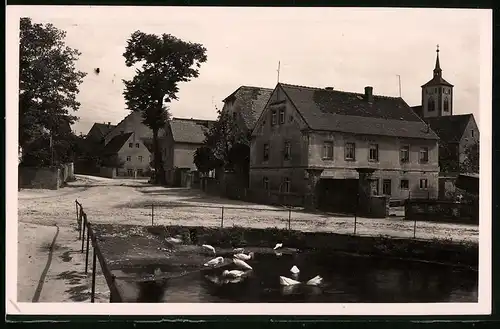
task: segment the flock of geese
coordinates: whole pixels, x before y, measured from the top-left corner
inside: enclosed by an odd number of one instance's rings
[[[205,276],[206,278],[215,283],[234,283],[241,282],[253,269],[246,261],[254,259],[254,253],[252,252],[245,254],[243,248],[237,248],[233,250],[233,257],[232,261],[238,269],[230,270],[224,270],[222,273],[222,280],[216,277]],[[303,283],[297,280],[300,271],[297,266],[294,265],[290,270],[293,278],[282,276],[279,277],[280,285],[285,286],[296,286]],[[204,266],[209,267],[214,267],[220,264],[224,263],[224,258],[220,256],[205,263]],[[306,285],[315,286],[322,284],[323,280],[322,276],[317,275],[305,283]],[[216,251],[213,246],[205,244],[201,246],[208,252],[216,257]],[[283,243],[277,243],[273,249],[278,253],[277,251],[283,247]]]

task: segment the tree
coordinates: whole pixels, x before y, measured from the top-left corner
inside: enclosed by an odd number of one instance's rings
[[[479,141],[474,143],[467,146],[464,151],[465,158],[464,160],[460,165],[460,171],[464,173],[479,173],[479,152],[480,150]]]
[[[203,146],[198,148],[195,152],[193,157],[193,161],[197,168],[199,172],[203,174],[207,174],[218,166],[217,160],[215,158],[211,149],[207,146]]]
[[[39,149],[47,147],[45,140],[50,138],[48,134],[52,135],[54,148],[59,148],[57,154],[63,158],[69,156],[69,153],[59,154],[64,150],[69,151],[73,147],[67,145],[68,136],[72,135],[70,125],[76,121],[77,117],[70,114],[70,111],[77,111],[81,104],[75,99],[79,91],[79,86],[86,74],[76,69],[75,63],[78,59],[80,52],[65,45],[66,32],[58,29],[51,24],[32,23],[31,18],[20,18],[19,106],[19,143],[23,150],[23,157],[28,156],[34,165],[48,162],[51,157],[51,149]]]
[[[119,158],[117,154],[113,154],[109,155],[103,156],[102,161],[102,166],[106,167],[115,168],[123,168],[125,162]]]
[[[125,87],[124,96],[129,111],[136,111],[141,113],[145,125],[152,129],[153,135],[153,153],[156,183],[164,183],[165,179],[161,154],[158,144],[158,133],[165,125],[169,118],[168,108],[164,104],[177,99],[178,86],[179,82],[187,82],[199,76],[199,68],[207,59],[206,50],[201,44],[186,42],[169,34],[156,35],[135,31],[127,41],[126,49],[124,55],[127,67],[136,67],[136,74],[132,80],[124,80]]]

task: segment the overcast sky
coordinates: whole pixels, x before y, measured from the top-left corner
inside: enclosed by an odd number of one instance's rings
[[[72,127],[77,132],[86,134],[94,122],[110,122],[115,124],[128,114],[122,94],[123,88],[122,79],[131,78],[134,72],[125,66],[123,54],[127,38],[136,30],[154,34],[169,33],[184,40],[203,44],[207,49],[207,62],[202,65],[199,78],[180,85],[179,100],[170,104],[172,116],[177,117],[216,119],[216,107],[221,108],[223,99],[242,85],[274,88],[277,81],[277,65],[281,62],[280,81],[292,84],[319,87],[330,86],[342,91],[363,92],[366,85],[374,86],[374,94],[398,96],[399,92],[397,74],[401,76],[403,99],[411,106],[421,104],[421,85],[431,79],[436,57],[436,44],[440,45],[440,60],[444,78],[454,85],[454,114],[473,113],[479,125],[479,107],[480,23],[483,12],[473,10],[412,9],[286,8],[162,7],[43,7],[24,6],[21,16],[29,16],[36,22],[53,24],[58,28],[67,31],[66,44],[82,52],[77,67],[88,74],[80,88],[79,100],[82,106],[77,114],[81,120]],[[94,68],[100,68],[100,74],[94,74]]]

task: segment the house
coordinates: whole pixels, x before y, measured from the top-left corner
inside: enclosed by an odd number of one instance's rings
[[[416,198],[436,198],[438,182],[438,136],[417,116],[403,99],[373,95],[373,87],[365,87],[365,93],[357,93],[337,91],[330,87],[324,89],[278,83],[271,95],[253,130],[251,142],[250,189],[265,191],[278,191],[283,194],[305,196],[305,207],[347,211],[354,208],[355,203],[373,196],[386,195],[393,199]]]
[[[112,129],[104,136],[105,144],[107,144],[116,136],[125,133],[134,132],[137,137],[143,139],[147,140],[152,140],[153,134],[152,130],[147,126],[142,123],[143,119],[141,113],[133,111],[122,120]],[[164,134],[164,130],[161,128],[157,135],[160,137]]]
[[[205,133],[215,121],[181,118],[173,118],[167,123],[164,134],[159,141],[162,154],[165,173],[165,177],[167,185],[174,186],[187,186],[190,172],[198,170],[193,162],[195,150],[203,145],[205,138]]]
[[[252,131],[256,122],[260,116],[273,90],[273,89],[268,88],[245,86],[241,86],[230,95],[223,100],[224,105],[222,111],[230,114],[232,118],[240,124],[240,127],[248,131]]]
[[[101,144],[101,142],[104,146],[104,138],[110,131],[116,127],[115,125],[111,125],[110,121],[106,124],[107,123],[94,123],[90,130],[89,131],[86,136],[86,140],[91,141],[95,143]]]
[[[113,159],[117,159],[118,161],[123,163],[123,167],[116,169],[116,175],[118,176],[139,177],[148,175],[150,158],[150,152],[136,132],[129,132],[127,133],[122,133],[113,137],[105,146],[101,153],[103,160],[107,167],[119,167]]]

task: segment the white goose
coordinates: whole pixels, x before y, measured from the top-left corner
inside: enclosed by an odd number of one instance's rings
[[[275,250],[279,249],[283,247],[283,243],[277,243],[273,249]]]
[[[323,282],[323,278],[320,276],[318,275],[316,276],[308,281],[307,281],[306,285],[317,286],[319,285]]]
[[[234,255],[235,260],[236,259],[244,260],[249,260],[254,258],[254,253],[252,252],[251,251],[248,255],[243,253],[239,253]]]
[[[217,257],[213,259],[204,264],[204,266],[214,266],[219,264],[223,262],[224,261],[223,257]]]
[[[209,251],[215,255],[216,255],[216,252],[214,247],[210,245],[203,244],[202,246],[205,250]]]
[[[290,270],[291,273],[296,275],[300,273],[300,271],[297,266],[294,265]]]
[[[166,241],[173,244],[181,244],[183,242],[182,239],[174,237],[169,237],[165,239],[167,240]]]
[[[244,261],[236,258],[233,258],[233,261],[236,266],[240,268],[251,270],[253,268]]]
[[[298,280],[293,280],[293,279],[282,276],[280,276],[280,284],[283,286],[288,286],[297,285],[301,283],[302,282],[296,281]]]
[[[245,273],[244,271],[238,270],[224,270],[222,274],[223,277],[227,277],[236,278],[242,277]]]

